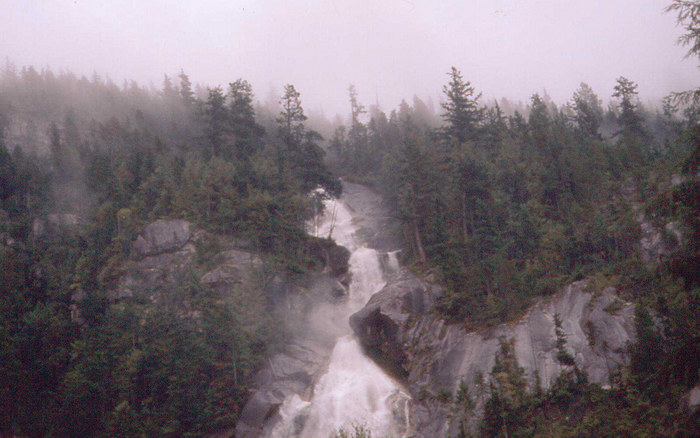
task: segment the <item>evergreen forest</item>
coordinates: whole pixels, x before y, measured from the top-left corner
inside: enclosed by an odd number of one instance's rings
[[[349,86],[346,122],[306,118],[302,95],[288,83],[274,105],[260,105],[248,80],[232,78],[227,86],[195,86],[185,72],[166,77],[157,89],[130,81],[118,86],[108,78],[17,66],[7,59],[0,80],[0,437],[202,437],[233,428],[248,397],[253,375],[284,340],[275,298],[261,286],[240,297],[222,299],[190,272],[183,272],[179,289],[170,291],[165,302],[155,302],[147,289],[120,300],[110,295],[139,233],[157,219],[184,219],[208,233],[235,239],[260,256],[266,268],[293,282],[324,268],[333,242],[307,235],[307,226],[326,198],[342,196],[342,180],[366,184],[381,194],[391,214],[392,230],[402,244],[401,262],[414,272],[445,287],[435,311],[448,322],[474,331],[514,321],[537,299],[549,297],[572,281],[586,279],[598,291],[614,285],[621,299],[636,303],[637,342],[629,346],[630,365],[616,374],[610,389],[591,385],[566,350],[566,337],[558,332],[563,374],[551,390],[529,392],[508,340],[502,340],[479,437],[532,437],[697,436],[699,411],[689,412],[682,400],[700,381],[700,90],[680,91],[655,104],[643,103],[644,92],[632,78],[620,76],[612,90],[594,90],[583,82],[565,103],[555,103],[544,93],[534,93],[526,103],[484,99],[467,72],[446,65],[442,100],[437,108],[417,97],[387,112],[376,105],[364,106],[361,91]],[[700,57],[697,2],[676,1],[669,8],[688,30],[689,57]],[[664,240],[680,249],[654,256],[639,249],[647,225],[664,230]],[[450,398],[456,415],[469,414],[471,395],[459,392]],[[358,425],[355,436],[372,436]]]

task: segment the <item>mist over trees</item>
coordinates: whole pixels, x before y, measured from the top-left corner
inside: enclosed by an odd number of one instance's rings
[[[621,76],[610,93],[611,105],[604,111],[599,96],[583,82],[566,105],[558,106],[535,93],[527,107],[505,114],[498,103],[488,106],[480,103],[477,90],[454,66],[448,73],[441,127],[436,129],[421,119],[414,108],[404,103],[388,116],[375,108],[365,130],[382,148],[369,163],[341,126],[331,144],[332,158],[347,176],[377,187],[392,210],[398,232],[404,242],[403,261],[446,287],[436,310],[447,320],[474,330],[518,318],[538,297],[548,297],[566,284],[586,277],[595,289],[614,284],[624,298],[637,302],[640,314],[637,318],[640,341],[629,349],[633,364],[630,377],[622,377],[609,393],[587,383],[586,376],[576,369],[566,371],[549,392],[530,392],[506,340],[491,377],[492,385],[480,436],[615,436],[626,433],[659,435],[671,429],[680,436],[691,436],[695,420],[678,407],[678,399],[697,383],[697,344],[700,328],[691,315],[699,310],[697,282],[698,207],[697,155],[699,150],[697,108],[693,106],[653,111],[640,103],[637,83]],[[683,225],[688,247],[652,266],[638,255],[646,219],[662,225],[674,220]],[[651,327],[645,305],[664,317],[667,336],[663,342],[659,327]],[[582,422],[557,419],[585,404]],[[453,410],[467,409],[469,395],[457,395]],[[351,88],[351,121],[356,124],[357,92]],[[613,404],[623,411],[623,417],[610,418],[607,414]],[[560,357],[571,367],[562,339]],[[638,366],[649,361],[657,364],[653,367]]]
[[[96,74],[90,78],[14,65],[7,60],[0,77],[0,372],[0,436],[205,436],[234,426],[248,395],[252,376],[279,340],[275,298],[262,286],[225,301],[186,271],[166,302],[155,302],[152,291],[140,290],[132,297],[115,299],[109,295],[129,259],[133,242],[146,225],[158,219],[185,219],[207,232],[234,240],[261,257],[266,269],[292,281],[324,268],[332,242],[307,235],[306,226],[326,196],[342,195],[340,177],[369,185],[382,194],[403,247],[402,260],[411,270],[445,287],[435,311],[448,322],[476,330],[517,319],[535,300],[546,299],[569,282],[586,278],[595,290],[615,285],[622,297],[638,304],[638,342],[630,347],[631,366],[607,389],[590,386],[567,354],[565,337],[557,331],[560,365],[568,370],[550,393],[529,393],[508,340],[498,354],[481,436],[537,436],[617,436],[636,432],[659,437],[669,426],[681,436],[691,436],[694,418],[681,411],[679,399],[698,383],[700,227],[698,90],[679,91],[657,108],[642,104],[643,91],[633,79],[620,76],[612,90],[594,90],[583,81],[565,104],[556,104],[544,93],[534,93],[526,104],[500,100],[487,103],[467,73],[453,66],[447,71],[439,110],[417,97],[386,113],[377,105],[364,105],[362,91],[349,85],[347,124],[309,120],[300,92],[291,84],[285,85],[276,106],[260,105],[249,82],[241,77],[224,86],[194,86],[185,72],[165,77],[159,90],[127,80],[120,86]],[[683,242],[679,250],[651,263],[638,255],[644,225],[679,231]],[[698,3],[676,0],[669,7],[686,31],[681,42],[689,47],[689,56],[698,56]],[[535,421],[555,412],[547,430]],[[469,394],[460,394],[454,402],[468,404]],[[198,248],[202,260],[214,249]]]
[[[91,79],[25,68],[18,72],[9,62],[0,81],[0,228],[2,265],[0,307],[0,340],[2,344],[0,433],[27,436],[198,436],[233,425],[246,398],[250,375],[258,368],[274,335],[273,304],[261,289],[251,289],[242,297],[221,299],[191,273],[183,272],[178,290],[168,290],[166,303],[152,298],[153,291],[137,290],[132,298],[116,300],[109,295],[130,256],[133,241],[145,225],[159,218],[187,219],[207,231],[234,237],[262,256],[269,267],[291,278],[324,265],[319,249],[330,246],[306,235],[306,222],[318,208],[319,196],[310,196],[310,190],[320,187],[338,197],[341,183],[324,167],[320,135],[304,126],[305,117],[299,93],[290,85],[286,86],[276,132],[267,130],[257,122],[251,85],[243,79],[196,94],[187,75],[181,71],[177,85],[166,75],[161,90],[146,90],[131,82],[121,88],[96,76]]]

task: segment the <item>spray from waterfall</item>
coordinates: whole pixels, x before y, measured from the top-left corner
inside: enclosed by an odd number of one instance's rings
[[[358,341],[351,331],[348,322],[350,315],[363,307],[372,295],[385,285],[386,277],[398,271],[397,252],[380,254],[374,249],[365,247],[357,236],[353,214],[346,204],[340,201],[327,201],[326,213],[322,219],[314,224],[314,230],[319,237],[332,236],[335,241],[351,250],[350,267],[351,282],[347,299],[337,303],[320,305],[309,315],[311,330],[331,332],[335,337],[335,344],[329,359],[327,369],[314,385],[311,396],[306,399],[296,394],[286,398],[278,411],[280,420],[267,436],[271,438],[303,437],[308,438],[327,438],[340,428],[351,429],[353,425],[362,424],[376,436],[403,437],[408,429],[408,403],[410,398],[402,386],[365,355]]]

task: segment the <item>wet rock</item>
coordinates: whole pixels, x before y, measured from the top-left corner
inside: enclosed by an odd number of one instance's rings
[[[242,411],[241,416],[237,424],[235,437],[240,438],[253,438],[261,436],[264,430],[272,429],[276,423],[275,419],[282,404],[289,395],[297,394],[306,397],[310,397],[311,385],[322,370],[328,355],[326,347],[307,340],[291,341],[281,352],[274,355],[268,360],[268,365],[255,377],[257,389]]]
[[[406,272],[404,275],[392,282],[371,298],[365,307],[351,316],[350,321],[351,326],[370,356],[396,376],[400,378],[406,378],[408,368],[407,359],[402,342],[403,333],[408,329],[409,318],[415,318],[421,316],[426,310],[430,309],[441,292],[440,287],[423,282],[418,277]]]
[[[349,183],[344,181],[343,186],[344,193],[343,198],[354,216],[353,221],[357,227],[357,237],[367,246],[385,252],[394,251],[400,249],[399,240],[391,232],[392,229],[389,211],[385,206],[380,195],[369,188],[358,184]]]
[[[263,426],[268,419],[275,415],[283,401],[283,397],[280,397],[270,392],[260,391],[256,391],[246,404],[237,423],[235,434],[231,435],[237,438],[254,438],[258,437],[262,430]]]

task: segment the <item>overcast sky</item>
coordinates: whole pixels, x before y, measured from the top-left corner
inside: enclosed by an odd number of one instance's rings
[[[194,82],[210,85],[226,84],[240,77],[251,81],[259,101],[268,101],[272,87],[280,91],[285,83],[295,84],[307,109],[324,110],[327,115],[348,111],[347,86],[355,83],[362,103],[371,104],[378,100],[385,110],[392,110],[404,98],[410,101],[413,95],[440,100],[442,85],[448,80],[445,74],[454,64],[486,98],[501,97],[525,101],[532,93],[546,90],[555,101],[564,103],[583,80],[606,100],[611,93],[617,76],[623,75],[637,82],[643,100],[661,98],[670,91],[697,87],[700,80],[697,59],[683,60],[685,50],[675,44],[683,29],[675,25],[675,16],[662,12],[669,0],[315,0],[0,0],[0,54],[21,66],[50,67],[55,71],[67,69],[76,73],[109,75],[118,85],[126,78],[160,87],[164,73],[177,74],[182,67]]]

